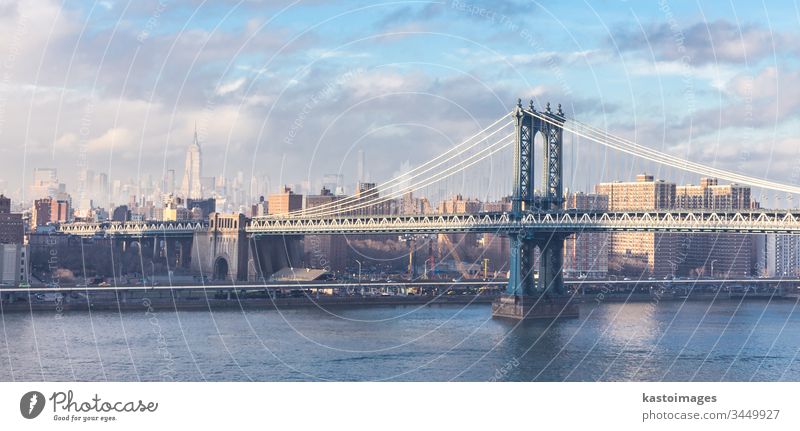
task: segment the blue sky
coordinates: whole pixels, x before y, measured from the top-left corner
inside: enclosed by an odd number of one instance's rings
[[[708,1],[491,2],[487,1],[408,2],[150,1],[62,2],[46,0],[14,2],[0,0],[0,59],[4,59],[0,85],[0,187],[17,196],[36,165],[58,167],[62,180],[72,183],[82,162],[123,181],[149,175],[159,178],[167,168],[181,170],[183,155],[197,122],[205,156],[204,175],[268,178],[269,188],[308,180],[313,184],[325,173],[341,172],[351,183],[357,148],[366,149],[371,178],[381,181],[426,161],[508,112],[518,97],[563,104],[568,115],[675,155],[784,182],[797,182],[798,159],[800,16],[796,2]],[[587,188],[595,181],[626,178],[643,169],[679,182],[697,182],[695,177],[611,154],[587,143],[567,168],[575,188]],[[330,89],[316,102],[289,144],[286,138],[307,102],[326,88]]]

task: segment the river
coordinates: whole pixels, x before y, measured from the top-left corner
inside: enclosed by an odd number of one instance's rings
[[[305,381],[309,380],[508,381],[756,381],[800,380],[800,308],[794,300],[741,302],[727,299],[715,302],[605,303],[582,303],[580,319],[526,323],[491,319],[489,304],[353,308],[269,310],[152,310],[143,304],[141,310],[49,312],[3,314],[0,340],[0,381],[155,381]]]

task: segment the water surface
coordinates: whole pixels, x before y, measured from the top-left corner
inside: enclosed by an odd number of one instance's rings
[[[8,313],[2,315],[0,339],[0,380],[114,381],[163,380],[188,381],[423,380],[603,381],[780,380],[799,381],[800,309],[794,301],[764,301],[742,302],[725,300],[714,303],[688,302],[583,304],[580,319],[522,324],[490,318],[490,305],[400,306],[396,307],[271,310],[230,310],[197,311],[147,310],[122,312]]]

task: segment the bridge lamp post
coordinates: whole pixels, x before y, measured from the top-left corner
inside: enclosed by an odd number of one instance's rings
[[[711,277],[713,280],[714,276],[714,264],[717,260],[718,259],[713,259],[711,262]]]
[[[358,265],[358,283],[360,286],[361,282],[362,264],[360,260],[356,259],[355,260]]]

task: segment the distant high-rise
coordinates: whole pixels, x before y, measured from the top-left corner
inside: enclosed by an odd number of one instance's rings
[[[185,164],[183,180],[181,189],[182,197],[194,199],[202,199],[201,175],[202,169],[202,155],[198,140],[196,128],[195,127],[194,140],[187,150]]]
[[[787,235],[769,234],[766,238],[766,275],[773,277],[794,277],[800,274],[800,239],[793,235]]]
[[[323,174],[322,187],[327,188],[335,194],[342,194],[337,192],[337,190],[340,189],[343,184],[343,174],[332,174]]]
[[[439,202],[438,211],[441,214],[457,214],[478,213],[482,207],[482,203],[480,201],[473,199],[464,199],[461,194],[457,194],[451,199]]]
[[[198,199],[190,199],[192,198],[186,200],[186,207],[188,210],[192,210],[196,208],[200,209],[200,219],[207,219],[208,215],[213,212],[216,212],[216,198]]]
[[[11,204],[11,200],[0,193],[0,244],[23,244],[24,229],[21,213],[10,213]]]
[[[175,169],[168,169],[165,174],[163,178],[161,190],[163,194],[175,194]]]
[[[52,214],[54,198],[43,198],[35,200],[32,210],[31,225],[34,228],[38,226],[43,226],[54,221]]]
[[[30,188],[31,198],[35,199],[52,196],[58,192],[59,186],[56,168],[34,168],[33,183]]]
[[[108,194],[108,175],[103,172],[98,175],[95,180],[96,181],[95,190],[103,194]]]
[[[679,269],[683,273],[707,275],[713,277],[734,277],[749,276],[752,272],[752,243],[753,235],[746,235],[718,233],[716,234],[684,234],[681,238],[684,250],[680,250]],[[750,187],[736,184],[719,185],[716,178],[702,178],[699,185],[685,185],[676,187],[675,200],[675,209],[698,210],[749,210],[752,205]]]
[[[679,235],[670,233],[648,232],[611,232],[608,248],[610,255],[609,266],[616,271],[627,275],[640,276],[645,273],[661,277],[675,274],[678,263],[675,258]],[[595,188],[597,195],[606,195],[607,209],[611,211],[644,211],[669,210],[674,208],[676,184],[654,179],[653,175],[639,174],[634,182],[599,183]]]
[[[24,241],[24,227],[21,213],[0,213],[0,244],[22,244]]]
[[[357,168],[357,182],[362,183],[367,181],[365,170],[365,154],[363,149],[359,149],[357,155],[358,153]]]
[[[609,234],[605,232],[580,232],[566,238],[564,245],[564,255],[563,272],[566,277],[578,277],[601,278],[606,277],[608,272],[609,242]],[[571,209],[605,211],[608,207],[608,195],[587,194],[579,192],[568,194],[564,208]]]
[[[75,209],[78,215],[83,216],[88,216],[91,211],[92,207],[91,191],[90,188],[94,180],[94,171],[83,168],[79,173],[79,184],[77,196],[77,208]]]
[[[369,214],[380,214],[384,215],[393,214],[392,210],[396,203],[394,200],[379,200],[379,191],[375,183],[359,182],[356,187],[355,199],[356,207],[354,214],[358,214],[362,215]]]
[[[5,197],[3,194],[0,194],[0,214],[9,213],[11,212],[11,202],[10,198]]]
[[[329,271],[343,271],[346,269],[349,253],[349,249],[347,239],[341,235],[309,235],[303,243],[304,249],[304,259],[307,266],[311,268],[320,268]],[[337,209],[334,203],[345,198],[344,196],[335,196],[330,189],[323,187],[318,195],[305,195],[304,209],[311,209],[317,207],[326,207],[320,211],[329,211]]]
[[[125,222],[131,220],[131,212],[127,205],[122,205],[115,208],[112,213],[112,217],[111,217],[113,221],[121,222]]]
[[[277,214],[285,214],[292,211],[301,210],[303,205],[303,196],[300,194],[296,194],[288,187],[284,186],[282,191],[279,193],[270,194],[268,198],[268,214],[272,215]]]
[[[51,206],[50,217],[52,222],[63,223],[69,222],[71,218],[70,209],[70,204],[69,200],[55,199],[55,198],[51,200]]]

